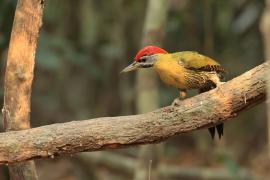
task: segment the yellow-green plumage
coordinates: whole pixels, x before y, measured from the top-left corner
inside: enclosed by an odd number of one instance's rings
[[[134,62],[122,70],[121,72],[127,72],[135,70],[141,68],[145,68],[154,67],[154,70],[157,71],[160,77],[165,83],[175,87],[179,89],[181,98],[185,97],[187,89],[198,89],[200,93],[205,92],[214,88],[221,84],[220,80],[222,76],[221,75],[224,71],[220,64],[214,60],[206,56],[200,54],[196,52],[188,51],[179,52],[173,53],[169,53],[163,49],[155,46],[147,46],[143,48],[136,54]],[[209,127],[209,131],[213,139],[215,135],[215,130],[217,130],[220,139],[223,134],[223,125],[222,123],[210,128]],[[173,106],[177,105],[181,105],[181,101],[177,99],[173,102]]]
[[[219,74],[224,71],[220,64],[210,58],[197,53],[197,52],[188,51],[184,51],[170,54],[158,54],[154,65],[154,69],[159,73],[160,77],[165,83],[170,85],[176,87],[181,90],[194,89],[202,89],[210,83],[218,84],[220,80]]]
[[[199,89],[199,92],[204,92],[214,88],[220,83],[220,77],[221,77],[220,73],[224,72],[224,70],[219,63],[214,60],[210,58],[197,53],[198,52],[187,51],[180,52],[169,54],[157,54],[156,61],[154,65],[154,69],[159,73],[160,77],[165,83],[175,87],[180,90],[180,96],[185,96],[185,91],[188,89]],[[215,135],[215,128],[216,128],[220,139],[223,134],[223,123],[222,123],[208,129],[210,133],[213,139]]]

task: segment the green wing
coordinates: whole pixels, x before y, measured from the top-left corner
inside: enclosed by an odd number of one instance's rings
[[[192,70],[207,71],[225,72],[225,70],[219,63],[212,59],[206,56],[200,54],[196,52],[190,51],[185,51],[181,52],[175,53],[173,55],[175,59],[179,59],[178,60],[179,65],[180,63],[182,64],[188,69]]]

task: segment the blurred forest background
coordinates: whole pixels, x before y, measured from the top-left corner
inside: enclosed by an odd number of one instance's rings
[[[137,83],[141,77],[137,73],[119,74],[122,69],[132,61],[134,56],[141,46],[145,44],[142,39],[147,38],[145,18],[150,8],[147,0],[113,0],[109,1],[93,0],[46,0],[42,28],[40,33],[36,58],[35,77],[33,82],[31,120],[32,127],[104,116],[112,116],[127,115],[150,110],[142,108],[147,103],[155,107],[161,107],[171,104],[174,98],[178,96],[178,91],[157,81],[149,90],[157,92],[156,98],[144,98],[147,102],[137,101],[140,93]],[[36,161],[38,175],[41,180],[78,179],[106,179],[110,180],[133,179],[144,179],[135,171],[145,171],[147,175],[157,173],[160,179],[263,179],[270,176],[270,162],[267,147],[267,121],[265,104],[261,104],[225,124],[225,137],[219,141],[212,141],[206,129],[180,135],[158,145],[144,146],[103,152],[83,153],[69,157],[63,157]],[[229,80],[264,62],[264,51],[263,36],[260,30],[260,23],[265,5],[265,0],[226,0],[221,1],[209,0],[171,0],[165,2],[167,10],[163,12],[166,17],[158,30],[163,32],[162,37],[158,37],[157,43],[170,52],[188,50],[197,51],[218,60],[227,70],[226,80]],[[16,4],[16,0],[0,0],[0,40],[1,72],[0,101],[3,101],[3,82],[5,63]],[[8,171],[6,167],[0,167],[0,180],[8,179]],[[151,80],[152,74],[143,78]],[[196,93],[191,91],[190,96]]]

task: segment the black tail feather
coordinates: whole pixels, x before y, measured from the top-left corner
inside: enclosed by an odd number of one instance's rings
[[[218,133],[219,139],[223,136],[224,132],[223,134],[224,126],[224,125],[222,122],[220,125],[219,123],[216,127]]]
[[[220,140],[221,138],[222,137],[224,133],[223,134],[224,126],[222,122],[221,124],[219,124],[213,127],[208,128],[208,130],[213,140],[215,136],[215,129],[217,129],[217,132]],[[210,90],[216,88],[216,84],[214,82],[210,81],[207,83],[209,84],[204,87],[199,89],[199,93],[202,93]]]
[[[224,133],[224,124],[222,123],[217,125],[216,126],[208,128],[208,130],[213,140],[215,136],[215,132],[217,128],[217,132],[220,140]]]
[[[211,127],[209,128],[208,129],[208,130],[213,140],[215,136],[215,127]]]

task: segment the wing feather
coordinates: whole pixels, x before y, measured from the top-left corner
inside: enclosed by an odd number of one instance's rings
[[[182,52],[174,53],[173,56],[176,56],[174,57],[179,58],[178,63],[184,65],[185,67],[186,68],[191,70],[206,71],[215,71],[219,73],[224,73],[225,71],[225,70],[219,63],[212,59],[206,56],[200,54],[196,52],[190,51],[184,51]]]

